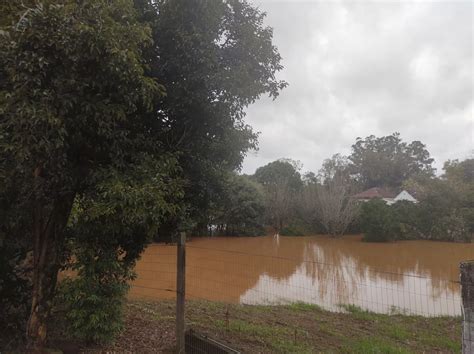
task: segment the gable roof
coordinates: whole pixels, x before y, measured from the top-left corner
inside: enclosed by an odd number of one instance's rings
[[[374,187],[369,189],[355,195],[353,197],[357,199],[365,199],[384,198],[393,198],[397,195],[391,191],[390,190],[378,187]]]
[[[417,199],[411,194],[407,191],[406,190],[402,190],[394,199],[396,201],[406,200],[405,201],[417,202]]]

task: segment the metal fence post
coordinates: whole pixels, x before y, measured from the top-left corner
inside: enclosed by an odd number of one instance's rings
[[[176,348],[178,354],[185,354],[185,247],[186,235],[183,231],[178,238],[177,247],[177,282],[176,287],[177,291],[176,314]]]
[[[474,260],[460,262],[460,276],[463,312],[462,347],[462,354],[474,353]]]

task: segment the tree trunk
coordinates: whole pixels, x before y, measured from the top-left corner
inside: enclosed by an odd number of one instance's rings
[[[74,192],[64,196],[54,202],[46,218],[46,210],[50,209],[37,202],[34,212],[34,236],[33,259],[32,299],[30,316],[27,326],[27,335],[29,348],[34,351],[41,351],[46,343],[47,331],[47,324],[61,261],[64,245],[64,229],[67,223],[71,210],[74,199]]]

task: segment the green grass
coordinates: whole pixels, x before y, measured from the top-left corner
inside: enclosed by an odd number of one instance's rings
[[[291,310],[299,312],[316,311],[322,311],[322,309],[320,306],[303,302],[296,302],[285,306],[287,306],[290,310]]]
[[[262,341],[266,341],[273,350],[271,351],[287,353],[311,353],[310,349],[302,339],[308,336],[307,332],[296,329],[286,328],[281,326],[257,323],[253,323],[246,321],[237,319],[228,321],[218,320],[215,323],[216,327],[241,335],[245,335],[251,337],[255,337]]]
[[[411,333],[409,332],[405,326],[398,324],[389,324],[386,331],[387,335],[391,338],[402,341],[409,339],[411,337]]]
[[[355,318],[361,320],[371,321],[382,320],[387,315],[382,315],[371,312],[363,309],[358,306],[351,304],[340,304],[339,306],[345,311],[351,314]]]
[[[275,326],[264,324],[260,324],[252,323],[242,320],[231,320],[230,319],[228,323],[223,320],[217,320],[215,323],[216,326],[230,331],[234,331],[259,337],[263,337],[276,336],[285,334],[285,329]]]
[[[436,335],[432,333],[426,332],[418,336],[419,342],[428,347],[432,347],[450,351],[451,352],[457,352],[457,353],[461,352],[462,347],[461,344],[461,340],[455,340],[445,337]]]
[[[457,317],[441,317],[429,318],[399,314],[392,315],[372,313],[354,305],[340,305],[342,312],[331,312],[323,310],[319,306],[303,303],[296,303],[288,305],[256,306],[232,304],[196,300],[186,302],[186,323],[187,327],[224,343],[244,353],[398,353],[459,353],[461,342],[461,319]],[[131,318],[130,322],[125,321],[127,329],[121,346],[120,338],[111,348],[102,348],[106,351],[126,351],[137,347],[131,344],[135,335],[139,344],[145,338],[151,342],[156,338],[157,343],[149,346],[152,351],[166,351],[174,346],[174,336],[170,336],[165,345],[156,333],[173,333],[175,327],[174,316],[174,301],[146,302],[133,301],[127,307],[127,316]]]
[[[399,354],[403,354],[412,353],[412,351],[397,346],[380,338],[374,337],[369,337],[371,338],[366,338],[353,342],[342,350],[345,352],[350,353],[371,354],[369,353]]]

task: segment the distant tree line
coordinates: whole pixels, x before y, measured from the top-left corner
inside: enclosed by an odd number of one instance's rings
[[[258,168],[254,175],[237,177],[246,180],[253,193],[246,191],[238,196],[233,195],[234,200],[240,198],[243,204],[256,205],[263,214],[247,214],[239,223],[227,222],[225,217],[219,219],[220,225],[232,225],[230,230],[225,227],[208,229],[209,233],[225,235],[248,235],[250,230],[256,235],[271,231],[283,235],[329,234],[335,236],[347,233],[363,233],[367,241],[391,241],[399,239],[416,239],[462,241],[470,241],[474,230],[474,159],[447,161],[444,165],[444,173],[437,177],[433,165],[433,160],[423,143],[416,141],[409,143],[403,142],[398,133],[383,137],[368,136],[364,139],[358,138],[352,148],[351,154],[347,157],[337,154],[325,160],[317,173],[311,172],[301,173],[302,167],[299,162],[289,159],[280,159]],[[416,197],[419,203],[401,202],[390,205],[379,199],[364,203],[352,198],[356,193],[373,187],[378,187],[396,192],[407,190]],[[220,195],[221,210],[233,210],[232,199]],[[226,191],[239,192],[229,187]],[[232,214],[235,221],[236,215]]]

